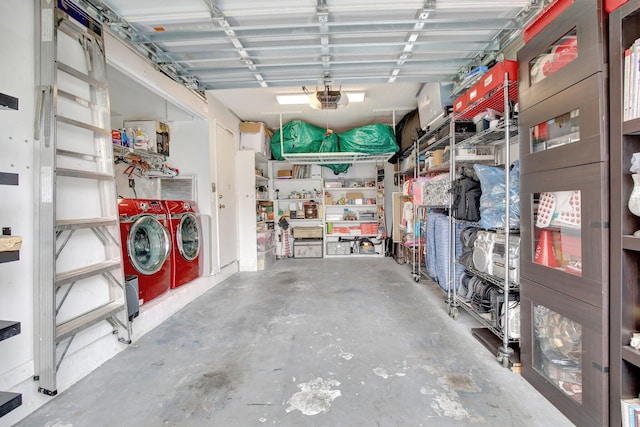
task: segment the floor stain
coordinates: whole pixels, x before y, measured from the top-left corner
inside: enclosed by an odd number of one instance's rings
[[[333,380],[325,380],[319,377],[308,382],[299,384],[298,387],[301,391],[294,394],[287,402],[290,406],[285,410],[288,413],[297,409],[305,415],[316,415],[322,412],[328,412],[332,401],[341,396],[341,390],[333,390],[330,388],[339,386],[340,382]]]
[[[443,377],[440,377],[438,381],[440,385],[447,386],[451,390],[457,391],[468,392],[479,392],[481,391],[480,387],[476,384],[470,376],[466,374],[448,374]]]

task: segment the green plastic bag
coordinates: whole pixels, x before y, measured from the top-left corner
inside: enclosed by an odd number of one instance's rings
[[[282,126],[282,129],[278,129],[274,134],[271,140],[271,149],[273,157],[277,160],[283,160],[281,148],[280,134],[282,130],[284,151],[286,153],[318,153],[322,144],[326,130],[322,128],[304,122],[299,120],[292,120]]]
[[[324,153],[332,153],[340,151],[339,140],[338,135],[332,132],[324,135],[322,144],[320,148],[319,152]],[[326,164],[321,165],[330,169],[337,175],[341,173],[346,173],[351,165],[349,164]]]
[[[356,128],[343,132],[338,135],[340,143],[340,151],[345,152],[352,152],[374,154],[395,153],[399,150],[393,130],[391,126],[380,124],[372,124]]]

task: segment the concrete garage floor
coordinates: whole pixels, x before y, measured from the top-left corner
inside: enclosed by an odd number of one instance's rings
[[[502,367],[485,347],[472,337],[470,330],[477,322],[462,312],[456,322],[447,315],[442,291],[430,281],[413,282],[409,269],[390,259],[348,259],[279,260],[269,271],[255,273],[240,273],[223,282],[17,425],[21,426],[268,426],[457,426],[469,424],[491,426],[568,426],[572,424],[517,374]]]

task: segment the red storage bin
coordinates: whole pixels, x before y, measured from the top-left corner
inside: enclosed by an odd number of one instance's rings
[[[605,0],[605,9],[607,13],[611,13],[612,12],[628,1],[629,0]]]
[[[503,86],[505,72],[508,73],[510,81],[517,81],[518,77],[518,65],[517,61],[506,60],[498,63],[487,72],[481,79],[454,102],[454,112],[458,113],[464,111],[478,102],[494,90]]]

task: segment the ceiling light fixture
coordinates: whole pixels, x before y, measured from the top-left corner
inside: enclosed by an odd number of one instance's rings
[[[309,106],[314,109],[321,110],[332,110],[346,107],[349,103],[349,98],[339,90],[332,90],[330,86],[326,85],[322,91],[317,90],[313,93],[309,93]],[[305,86],[303,90],[307,93]]]
[[[312,92],[308,94],[284,94],[276,95],[276,99],[279,105],[310,105],[310,97],[314,96],[318,92]],[[366,92],[362,91],[357,92],[339,92],[343,95],[347,95],[348,103],[359,103],[364,102]]]

